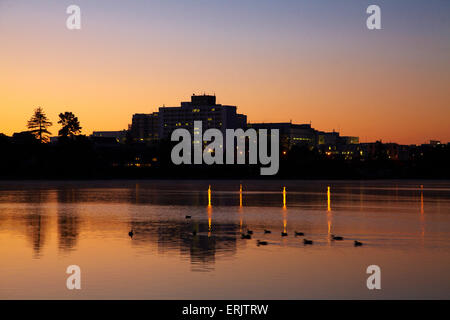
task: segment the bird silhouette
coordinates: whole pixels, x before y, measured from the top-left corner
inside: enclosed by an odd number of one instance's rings
[[[257,240],[257,244],[258,246],[263,245],[268,245],[268,242],[266,241]]]
[[[356,247],[364,245],[363,244],[363,243],[356,240],[354,242],[354,246]]]

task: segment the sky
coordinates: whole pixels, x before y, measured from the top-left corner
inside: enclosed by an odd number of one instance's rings
[[[433,140],[450,141],[450,1],[446,0],[220,0],[38,0],[0,0],[0,132],[7,134],[26,130],[26,124],[36,106],[42,106],[55,126],[50,130],[56,135],[59,112],[72,111],[79,117],[85,135],[95,131],[126,129],[134,113],[152,113],[162,105],[177,106],[194,94],[216,94],[218,103],[238,106],[238,112],[247,114],[249,122],[278,122],[311,123],[317,130],[338,130],[344,135],[359,136],[362,142],[379,140],[407,144],[418,144]],[[81,9],[81,30],[67,30],[66,25],[66,7],[76,3]],[[382,30],[367,30],[367,6],[377,4],[381,9]]]

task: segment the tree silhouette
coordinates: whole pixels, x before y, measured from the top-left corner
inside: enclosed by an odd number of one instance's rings
[[[52,133],[47,130],[52,124],[48,119],[41,107],[35,108],[34,114],[28,122],[27,127],[30,133],[36,137],[41,143],[48,142],[49,138],[47,137]]]
[[[68,136],[72,137],[80,133],[82,128],[78,119],[72,112],[65,112],[64,114],[60,112],[59,116],[60,120],[58,122],[62,127],[59,131],[59,135],[63,137],[68,137]]]

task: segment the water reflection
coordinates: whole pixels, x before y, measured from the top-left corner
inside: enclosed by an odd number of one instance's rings
[[[330,186],[328,186],[327,189],[327,211],[330,212],[331,210],[331,195]]]
[[[424,201],[424,189],[422,184],[420,187],[420,220],[421,232],[421,236],[422,246],[424,245],[425,233],[425,220]]]
[[[130,224],[135,233],[131,245],[143,248],[147,245],[152,244],[157,244],[158,252],[162,254],[179,253],[183,258],[188,257],[192,265],[193,271],[205,271],[212,270],[217,254],[224,256],[235,255],[237,248],[237,237],[239,226],[231,223],[227,224],[215,224],[213,234],[211,231],[210,221],[206,222],[195,220],[184,222],[170,220],[164,221],[148,220],[150,221],[135,221]],[[194,229],[197,232],[193,233]]]
[[[239,195],[239,205],[241,209],[243,206],[243,201],[242,188],[242,184],[240,184]]]
[[[152,248],[157,248],[157,254],[175,256],[189,262],[193,271],[213,271],[217,261],[223,258],[235,257],[238,250],[253,247],[257,250],[256,239],[269,240],[268,248],[281,245],[296,250],[303,247],[300,241],[290,234],[281,238],[280,233],[288,233],[288,229],[305,231],[315,243],[314,247],[331,246],[331,234],[335,231],[349,239],[359,239],[364,241],[366,247],[401,246],[405,251],[418,245],[439,247],[448,246],[450,224],[447,216],[441,215],[442,211],[449,212],[450,187],[438,185],[426,188],[427,203],[424,209],[424,186],[413,183],[393,186],[344,184],[333,183],[333,187],[323,182],[276,182],[266,183],[205,182],[201,181],[176,184],[163,182],[120,182],[79,185],[74,183],[49,185],[36,184],[0,186],[0,219],[2,223],[0,234],[7,232],[24,234],[32,250],[34,259],[43,259],[43,248],[53,246],[66,255],[95,246],[100,241],[118,241],[145,256],[153,256]],[[241,233],[250,227],[256,233],[253,240],[241,240]],[[86,240],[84,249],[79,248],[84,234]],[[275,230],[272,234],[264,234],[265,228]],[[420,193],[420,216],[416,213]],[[127,235],[130,229],[135,233],[131,240]],[[324,190],[327,195],[325,212]],[[185,215],[192,215],[192,219],[185,219]],[[332,245],[344,246],[346,242]],[[427,226],[424,220],[427,210]],[[333,190],[333,204],[330,196]]]
[[[332,228],[332,219],[331,200],[331,188],[329,185],[327,188],[327,231],[328,245],[331,245],[332,241],[331,242]]]
[[[80,220],[78,212],[78,207],[72,204],[76,202],[76,190],[72,189],[57,189],[58,208],[57,217],[58,235],[58,247],[63,251],[70,251],[75,249],[79,232],[79,228]]]
[[[42,249],[45,244],[46,240],[46,234],[48,227],[48,219],[46,215],[45,208],[43,204],[45,204],[47,200],[47,193],[40,191],[36,192],[29,190],[31,191],[25,191],[23,195],[25,200],[28,205],[26,210],[27,212],[24,217],[23,222],[25,226],[26,234],[29,241],[31,242],[33,250],[33,258],[40,258]]]

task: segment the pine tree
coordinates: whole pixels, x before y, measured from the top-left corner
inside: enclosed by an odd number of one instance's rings
[[[35,108],[34,114],[28,122],[27,127],[30,133],[32,134],[42,143],[48,142],[49,138],[48,136],[52,133],[47,130],[52,124],[48,119],[41,107]]]

